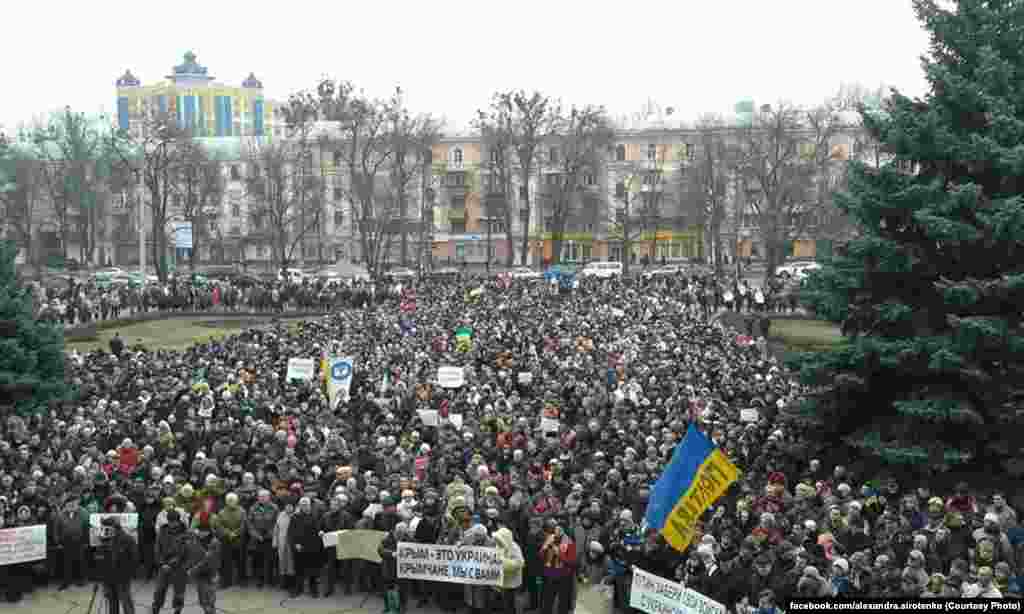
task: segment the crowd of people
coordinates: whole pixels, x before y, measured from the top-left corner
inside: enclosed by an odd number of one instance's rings
[[[783,410],[807,392],[770,356],[715,319],[729,289],[712,280],[678,275],[649,279],[576,279],[570,286],[501,279],[421,282],[396,293],[368,290],[332,315],[294,327],[266,326],[176,352],[130,346],[69,357],[66,377],[78,390],[77,402],[5,419],[0,429],[0,527],[47,524],[49,559],[0,568],[0,583],[11,600],[50,581],[60,588],[86,581],[97,553],[87,544],[89,514],[133,510],[140,520],[134,556],[138,566],[114,566],[106,582],[123,586],[133,575],[158,581],[153,610],[159,612],[171,588],[173,609],[180,609],[187,578],[195,579],[210,605],[211,581],[324,596],[358,591],[397,596],[397,610],[433,602],[445,610],[568,613],[581,592],[601,585],[617,611],[629,611],[629,591],[634,568],[679,581],[740,614],[783,607],[790,597],[1019,597],[1020,529],[1006,492],[933,492],[928,485],[864,474],[815,459],[800,426],[783,421]],[[687,552],[677,552],[642,524],[652,485],[693,422],[742,469],[742,478],[706,514]],[[397,542],[488,545],[498,548],[506,566],[502,587],[488,587],[397,579]],[[333,407],[320,379],[286,382],[287,361],[332,354],[353,358],[354,374],[348,397]],[[339,561],[320,533],[356,527],[387,532],[379,551],[383,562]],[[443,389],[436,379],[441,366],[464,366],[465,384]],[[438,424],[424,424],[424,410],[437,412]]]

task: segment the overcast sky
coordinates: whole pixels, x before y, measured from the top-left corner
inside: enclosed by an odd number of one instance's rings
[[[283,99],[296,90],[313,87],[322,75],[351,80],[370,94],[385,96],[400,83],[412,110],[446,116],[450,126],[464,126],[495,90],[511,88],[536,89],[570,103],[603,104],[615,115],[637,112],[649,97],[685,120],[704,112],[729,112],[736,101],[753,97],[759,104],[784,99],[800,103],[818,102],[845,82],[892,85],[913,96],[925,90],[919,59],[928,44],[907,0],[778,0],[669,0],[657,2],[585,2],[566,0],[500,2],[452,0],[441,2],[372,1],[156,3],[121,0],[7,2],[0,45],[5,62],[0,124],[8,128],[66,105],[85,112],[115,111],[115,79],[129,68],[146,84],[162,80],[190,48],[218,81],[238,85],[252,70],[264,83],[267,97]]]

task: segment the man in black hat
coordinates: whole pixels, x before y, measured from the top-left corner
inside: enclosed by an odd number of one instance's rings
[[[116,517],[108,516],[102,520],[100,530],[101,544],[97,551],[98,559],[98,580],[103,583],[105,595],[110,604],[109,614],[119,614],[123,608],[124,614],[134,614],[135,610],[131,592],[131,580],[137,564],[136,557],[136,545],[134,539],[125,532]]]

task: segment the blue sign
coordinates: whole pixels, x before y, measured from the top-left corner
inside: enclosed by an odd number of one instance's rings
[[[332,366],[331,375],[332,379],[338,381],[345,381],[352,375],[352,366],[350,362],[344,361],[339,361]]]

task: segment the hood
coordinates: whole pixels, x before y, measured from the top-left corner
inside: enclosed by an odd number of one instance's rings
[[[507,528],[503,527],[494,532],[492,536],[499,546],[506,549],[511,547],[514,543],[514,537],[511,531]]]

